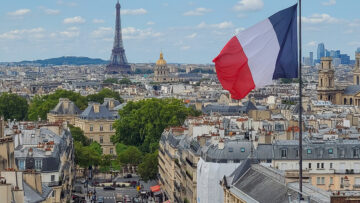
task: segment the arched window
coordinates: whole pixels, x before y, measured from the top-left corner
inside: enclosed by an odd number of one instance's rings
[[[323,79],[321,77],[320,82],[320,87],[324,86],[323,85]]]
[[[344,105],[348,104],[347,103],[347,99],[345,97],[344,99]]]
[[[357,76],[356,79],[356,84],[359,85],[360,84],[359,81],[359,76]]]
[[[351,97],[350,99],[350,104],[351,106],[353,101]]]
[[[328,101],[331,101],[331,95],[328,95]]]

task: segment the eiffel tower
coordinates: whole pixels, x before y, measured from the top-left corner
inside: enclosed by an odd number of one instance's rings
[[[106,67],[105,73],[110,74],[127,74],[131,73],[131,69],[130,66],[127,61],[124,48],[123,45],[121,28],[120,9],[121,7],[119,1],[118,1],[116,5],[116,19],[115,36],[114,41],[110,62]]]

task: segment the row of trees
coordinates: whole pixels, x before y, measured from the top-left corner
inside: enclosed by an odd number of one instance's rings
[[[93,94],[87,96],[83,96],[78,93],[72,91],[62,90],[56,90],[53,94],[45,95],[41,96],[37,95],[31,100],[29,104],[26,98],[13,93],[1,93],[0,98],[0,115],[4,116],[5,119],[28,120],[32,120],[34,121],[40,118],[44,120],[46,119],[47,113],[57,105],[59,101],[59,98],[67,98],[74,102],[80,109],[84,110],[87,106],[89,101],[103,103],[105,97],[114,98],[122,103],[123,100],[118,93],[104,87],[99,93]]]

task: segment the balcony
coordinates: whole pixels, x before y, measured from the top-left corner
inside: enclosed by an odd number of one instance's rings
[[[360,184],[354,184],[353,187],[355,189],[360,189]]]
[[[193,177],[191,173],[187,171],[186,172],[187,177],[191,180],[193,180]]]
[[[193,168],[196,168],[196,164],[195,164],[187,158],[185,159],[188,164]]]

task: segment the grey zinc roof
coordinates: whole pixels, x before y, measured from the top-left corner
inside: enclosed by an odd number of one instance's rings
[[[24,202],[27,203],[36,203],[44,201],[49,195],[53,190],[49,187],[43,184],[42,185],[42,194],[39,193],[28,185],[26,182],[23,182],[24,194]]]
[[[273,150],[273,148],[271,144],[259,144],[257,148],[256,147],[255,156],[258,160],[272,160],[273,156],[272,148]]]
[[[205,153],[202,154],[203,159],[208,162],[225,163],[232,161],[236,163],[238,163],[243,160],[244,160],[249,157],[251,149],[251,142],[247,141],[228,140],[224,142],[224,147],[223,149],[219,149],[218,145],[210,145]],[[244,150],[246,151],[241,151]]]
[[[119,101],[112,98],[104,98],[104,102],[103,102],[102,106],[107,106],[105,107],[109,109],[109,105],[111,99],[112,100],[114,101],[114,107],[115,107],[121,104]]]
[[[238,180],[234,185],[234,187],[240,190],[245,193],[252,198],[261,203],[283,203],[288,202],[288,193],[290,192],[286,185],[277,181],[272,177],[251,168],[245,172]],[[292,191],[293,195],[296,195],[296,191]]]
[[[356,94],[360,92],[360,85],[350,85],[352,86],[347,86],[344,91],[344,94],[347,95],[352,95]]]
[[[103,119],[110,120],[115,120],[117,117],[118,116],[114,114],[109,111],[106,106],[100,105],[99,106],[99,112],[95,112],[94,109],[94,103],[90,103],[88,107],[81,113],[79,117],[82,119],[91,120]]]
[[[61,114],[59,115],[66,114],[76,114],[76,115],[81,113],[81,110],[77,107],[75,103],[71,101],[69,101],[68,108],[64,108],[64,102],[60,100],[58,104],[55,106],[56,107],[49,112],[55,114]]]

